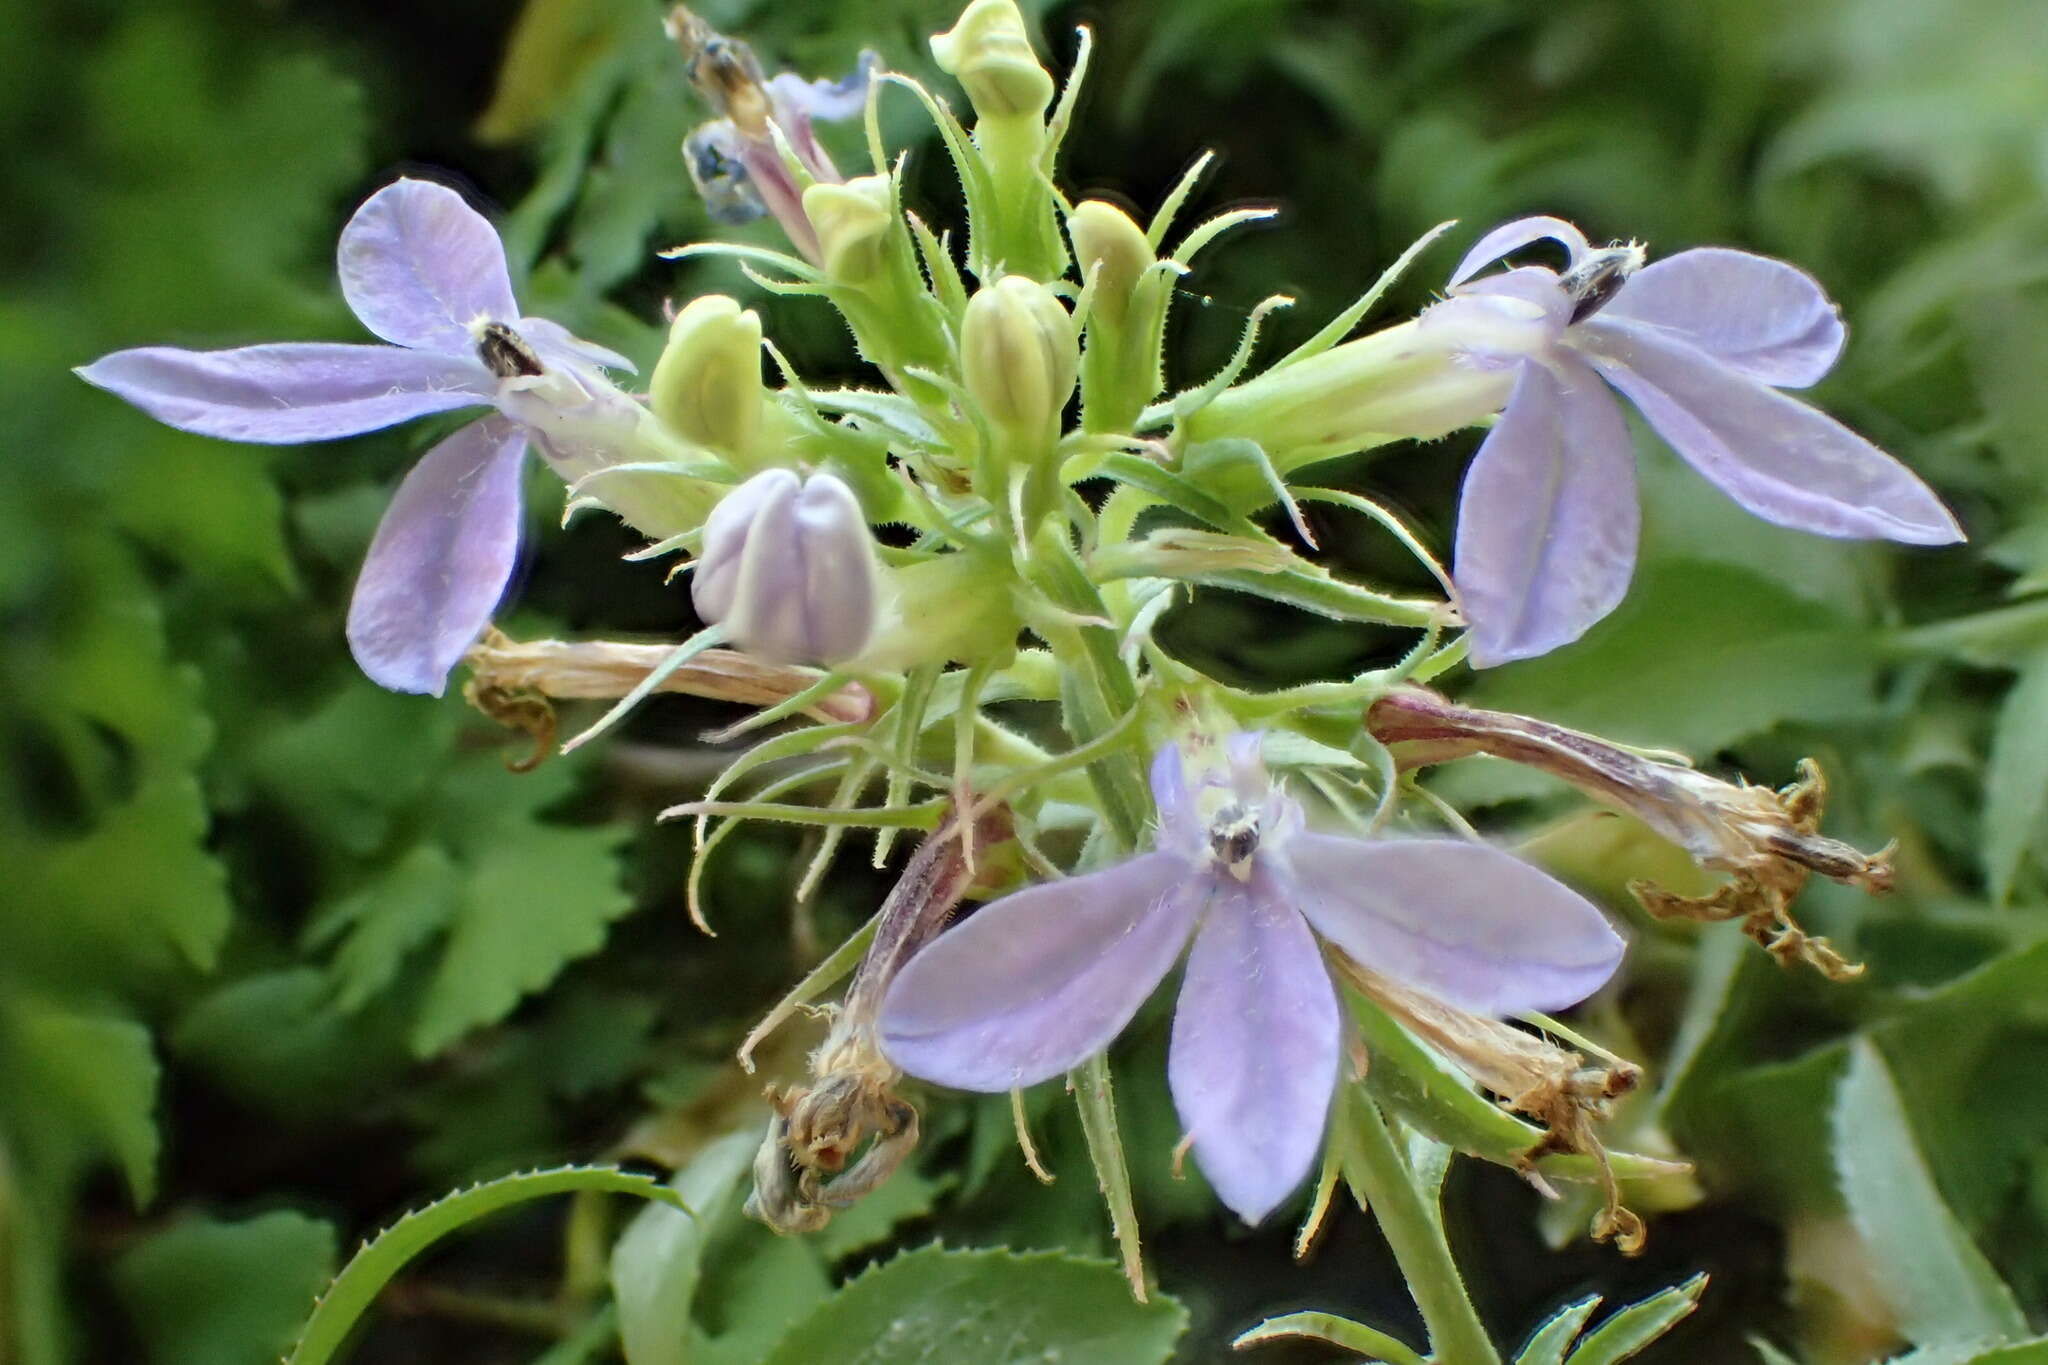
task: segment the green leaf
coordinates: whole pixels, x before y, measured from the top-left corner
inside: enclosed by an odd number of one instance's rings
[[[449,837],[459,845],[465,867],[446,946],[427,990],[411,1039],[417,1055],[429,1056],[473,1029],[502,1019],[524,996],[548,986],[565,965],[602,948],[610,922],[631,910],[633,901],[620,888],[617,856],[629,833],[616,825],[574,826],[543,822],[537,812],[574,782],[573,769],[514,776],[490,764],[466,773],[441,806]]]
[[[1916,1144],[1911,1123],[1883,1057],[1866,1038],[1851,1047],[1849,1066],[1838,1088],[1833,1117],[1833,1157],[1852,1221],[1870,1253],[1870,1267],[1907,1336],[1919,1345],[2010,1339],[2026,1334],[2026,1322],[2010,1292],[1949,1211]]]
[[[1564,1355],[1602,1300],[1600,1295],[1590,1295],[1559,1309],[1534,1332],[1522,1350],[1515,1358],[1515,1365],[1561,1365]]]
[[[852,1208],[838,1214],[826,1228],[809,1239],[819,1255],[830,1263],[886,1241],[900,1224],[925,1216],[931,1211],[939,1195],[956,1183],[950,1172],[936,1180],[913,1170],[903,1169],[895,1172],[883,1186],[866,1196]]]
[[[732,1208],[739,1182],[747,1175],[760,1141],[758,1132],[746,1130],[725,1135],[699,1153],[671,1182],[676,1208],[652,1207],[642,1210],[615,1243],[610,1260],[611,1283],[618,1310],[621,1343],[628,1365],[684,1365],[688,1358],[692,1303],[701,1274],[706,1243]]]
[[[1669,561],[1643,568],[1622,608],[1578,643],[1551,655],[1486,671],[1470,694],[1474,704],[1525,713],[1626,741],[1674,746],[1696,754],[1707,754],[1787,720],[1828,721],[1858,715],[1873,707],[1874,649],[1866,633],[1828,608],[1803,600],[1771,580],[1738,567],[1703,561]]]
[[[1363,1324],[1333,1314],[1309,1311],[1270,1318],[1235,1339],[1231,1345],[1238,1350],[1269,1341],[1290,1338],[1308,1338],[1358,1353],[1369,1360],[1390,1365],[1425,1365],[1423,1357],[1394,1337]]]
[[[689,1212],[677,1195],[651,1178],[608,1167],[568,1167],[547,1171],[516,1173],[469,1188],[403,1217],[359,1249],[341,1271],[318,1304],[285,1365],[323,1365],[334,1356],[383,1286],[428,1246],[477,1219],[511,1205],[551,1195],[586,1190],[636,1195]]]
[[[365,885],[323,910],[307,930],[307,943],[316,947],[341,938],[330,966],[337,1008],[352,1014],[389,987],[409,956],[445,926],[454,911],[461,876],[445,849],[432,843],[415,846]]]
[[[329,1224],[286,1209],[238,1222],[197,1219],[175,1224],[124,1254],[114,1267],[115,1286],[148,1346],[149,1358],[163,1365],[270,1365],[292,1346],[301,1323],[333,1273],[337,1249],[336,1234]]]
[[[2023,660],[2018,676],[1997,713],[1984,785],[1983,868],[1994,903],[2009,903],[2016,877],[2029,848],[2039,839],[2048,810],[2048,649]]]
[[[1088,1153],[1111,1223],[1130,1293],[1142,1303],[1147,1294],[1140,1233],[1132,1192],[1128,1163],[1119,1129],[1114,1090],[1106,1052],[1100,1052],[1069,1074],[1069,1087],[1073,1092]]]
[[[104,1014],[86,1013],[27,998],[0,996],[0,1096],[35,1096],[34,1106],[18,1112],[25,1146],[57,1185],[90,1160],[109,1157],[120,1167],[135,1205],[145,1206],[154,1198],[159,1140],[153,1114],[160,1071],[148,1030],[135,1021]]]
[[[314,966],[302,966],[249,974],[224,983],[197,1000],[171,1030],[172,1047],[179,1060],[200,1067],[212,1081],[243,1101],[300,1124],[316,1124],[356,1115],[396,1079],[410,1059],[404,1040],[404,1017],[391,1007],[349,1014],[335,1008],[329,975]]]
[[[907,1253],[862,1274],[783,1338],[764,1365],[943,1365],[1039,1365],[1056,1359],[1062,1365],[1156,1365],[1167,1360],[1187,1324],[1186,1311],[1163,1295],[1146,1304],[1135,1303],[1114,1264],[1057,1253],[1018,1253],[1005,1250],[953,1251],[934,1246]]]
[[[1612,1314],[1569,1355],[1567,1365],[1611,1365],[1626,1360],[1655,1342],[1695,1309],[1709,1279],[1704,1273]]]

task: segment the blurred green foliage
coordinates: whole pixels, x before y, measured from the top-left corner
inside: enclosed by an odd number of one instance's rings
[[[71,0],[0,24],[7,253],[0,265],[0,686],[0,1361],[257,1362],[286,1348],[342,1249],[455,1183],[533,1165],[625,1155],[696,1162],[706,1223],[682,1239],[651,1209],[624,1234],[662,1247],[653,1295],[606,1288],[612,1210],[595,1194],[504,1215],[401,1282],[355,1359],[604,1360],[620,1334],[648,1359],[814,1361],[878,1323],[912,1321],[908,1360],[1009,1359],[903,1314],[929,1294],[1019,1320],[1064,1303],[1104,1360],[1162,1360],[1180,1332],[1179,1309],[1132,1310],[1106,1268],[1076,1260],[910,1250],[932,1242],[1099,1253],[1107,1242],[1072,1116],[1033,1109],[1055,1186],[1017,1170],[1006,1105],[933,1105],[924,1166],[815,1244],[777,1242],[727,1210],[740,1170],[713,1140],[758,1113],[731,1046],[802,966],[868,914],[882,881],[848,857],[817,903],[789,914],[796,841],[761,833],[728,842],[709,878],[715,940],[682,916],[687,840],[650,817],[716,770],[695,736],[730,715],[679,699],[649,708],[609,750],[511,775],[502,736],[459,703],[384,695],[354,673],[340,636],[347,587],[389,486],[434,430],[267,453],[161,428],[64,373],[115,346],[356,336],[331,279],[332,235],[355,199],[403,168],[432,163],[498,204],[530,307],[650,362],[663,300],[738,290],[808,375],[849,373],[848,350],[821,309],[755,295],[724,265],[655,263],[651,250],[707,233],[675,153],[700,111],[641,0],[531,0],[517,19],[497,5]],[[1283,286],[1301,300],[1269,346],[1298,341],[1431,223],[1548,211],[1663,253],[1712,240],[1798,260],[1845,304],[1854,340],[1819,400],[1931,478],[1958,506],[1974,544],[1942,554],[1820,542],[1750,521],[1660,451],[1646,454],[1647,558],[1628,605],[1581,646],[1483,678],[1474,696],[1781,782],[1811,753],[1835,779],[1832,831],[1899,849],[1901,891],[1882,903],[1818,886],[1801,915],[1871,964],[1846,987],[1783,973],[1727,936],[1640,923],[1628,977],[1588,1025],[1648,1062],[1655,1092],[1626,1122],[1697,1160],[1704,1202],[1656,1219],[1642,1263],[1582,1245],[1541,1252],[1535,1197],[1499,1171],[1459,1168],[1448,1203],[1482,1308],[1511,1341],[1587,1290],[1623,1303],[1702,1268],[1715,1273],[1695,1317],[1643,1360],[1748,1360],[1753,1337],[1820,1365],[1935,1341],[1920,1359],[1962,1362],[1968,1333],[2048,1316],[2048,859],[2048,86],[2048,28],[2037,0],[1703,0],[1689,5],[1491,0],[1132,0],[1042,13],[1056,63],[1085,19],[1102,40],[1067,179],[1150,207],[1201,146],[1225,154],[1205,202],[1279,201],[1285,218],[1209,260],[1180,305],[1193,339],[1170,363],[1186,379],[1214,368],[1254,301]],[[1288,1262],[1286,1229],[1232,1230],[1193,1178],[1175,1183],[1156,1018],[1119,1053],[1134,1174],[1163,1284],[1193,1315],[1180,1358],[1207,1360],[1260,1315],[1302,1305],[1404,1322],[1398,1282],[1364,1215],[1346,1213],[1308,1266]],[[625,534],[592,518],[539,536],[515,631],[685,633],[693,622],[655,571],[616,563]],[[1272,684],[1337,675],[1389,647],[1369,634],[1215,593],[1167,621],[1161,638],[1227,677]],[[809,74],[839,74],[864,45],[913,72],[950,9],[936,0],[769,6],[726,0],[704,14]],[[1471,760],[1442,786],[1590,886],[1615,889],[1657,856],[1542,786]],[[1443,546],[1467,439],[1360,460],[1343,474],[1402,505]],[[1373,543],[1324,536],[1332,560],[1357,575],[1402,573]],[[914,167],[928,199],[948,203],[947,171],[929,150]],[[1390,307],[1420,304],[1449,256],[1435,255]],[[892,142],[921,136],[908,100],[885,105]]]

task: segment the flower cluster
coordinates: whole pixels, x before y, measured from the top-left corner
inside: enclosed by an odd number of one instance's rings
[[[920,1131],[903,1079],[1002,1093],[1072,1074],[1121,1239],[1130,1216],[1103,1055],[1184,955],[1168,1076],[1188,1142],[1224,1205],[1258,1223],[1323,1160],[1367,1196],[1394,1168],[1329,1155],[1415,1092],[1453,1099],[1400,1112],[1418,1134],[1547,1176],[1609,1180],[1604,1230],[1637,1241],[1613,1184],[1670,1168],[1600,1148],[1592,1122],[1635,1075],[1538,1036],[1618,972],[1625,943],[1600,909],[1541,870],[1481,840],[1402,777],[1403,768],[1479,750],[1537,764],[1640,816],[1732,882],[1708,902],[1642,893],[1656,912],[1741,919],[1778,954],[1846,972],[1787,912],[1810,870],[1880,891],[1889,866],[1818,835],[1819,779],[1781,795],[1705,777],[1533,719],[1475,711],[1404,685],[1564,648],[1624,599],[1638,550],[1632,440],[1617,395],[1704,477],[1759,517],[1819,534],[1937,545],[1961,536],[1945,506],[1903,465],[1787,391],[1821,380],[1843,349],[1844,326],[1817,282],[1788,264],[1712,247],[1648,263],[1640,246],[1595,247],[1564,221],[1528,217],[1480,236],[1423,313],[1347,341],[1381,291],[1249,377],[1263,305],[1230,362],[1206,384],[1168,395],[1161,365],[1176,281],[1229,228],[1268,214],[1240,209],[1176,234],[1200,162],[1151,223],[1053,187],[1088,50],[1063,91],[1039,60],[1013,0],[975,0],[931,51],[972,105],[971,129],[935,94],[865,57],[845,82],[767,76],[749,49],[678,9],[668,27],[714,115],[680,150],[712,220],[772,216],[792,250],[702,242],[663,253],[671,261],[739,257],[753,286],[836,309],[874,372],[872,388],[766,382],[761,317],[721,293],[680,301],[643,396],[614,384],[628,359],[518,311],[504,249],[487,220],[447,186],[405,178],[371,196],[340,235],[341,292],[380,345],[301,343],[201,352],[151,346],[105,356],[79,374],[170,425],[230,440],[283,443],[344,437],[455,409],[489,409],[430,448],[399,487],[367,553],[347,629],[362,670],[390,689],[438,693],[466,656],[478,705],[549,739],[553,700],[615,700],[607,724],[656,691],[692,690],[759,707],[723,738],[786,722],[671,816],[693,818],[704,855],[743,818],[819,826],[799,895],[814,889],[854,828],[873,829],[878,867],[902,830],[925,831],[802,1090],[777,1095],[751,1209],[783,1230],[814,1228],[906,1158]],[[570,506],[606,506],[650,540],[637,559],[687,552],[699,629],[675,648],[602,641],[515,643],[489,629],[518,555],[526,450],[563,478]],[[1416,637],[1397,666],[1275,694],[1206,676],[1152,636],[1164,613],[1214,587]],[[1330,456],[1492,423],[1465,475],[1450,572],[1384,507],[1304,474]],[[937,231],[903,202],[903,159],[877,146],[864,174],[842,178],[816,124],[873,108],[891,90],[927,112],[965,192],[965,234]],[[1306,502],[1362,514],[1445,586],[1441,597],[1406,597],[1332,574],[1313,554]],[[1566,248],[1564,267],[1488,268],[1544,239]],[[769,1022],[784,1020],[835,980],[821,968]],[[1388,1053],[1362,1081],[1359,1036]],[[957,902],[996,898],[940,934]],[[1277,785],[1262,754],[1301,780]]]

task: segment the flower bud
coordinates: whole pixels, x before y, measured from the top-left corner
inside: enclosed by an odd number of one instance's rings
[[[1440,326],[1427,314],[1424,319],[1400,324],[1337,346],[1321,354],[1266,372],[1225,392],[1186,419],[1185,433],[1190,444],[1244,436],[1257,441],[1282,473],[1313,461],[1359,451],[1402,437],[1428,441],[1477,422],[1502,409],[1513,386],[1515,366],[1474,363],[1469,332],[1464,326]]]
[[[991,424],[1013,438],[1050,444],[1057,438],[1064,409],[1077,381],[1080,355],[1071,317],[1057,296],[1027,276],[1009,275],[977,292],[967,307],[961,330],[961,361],[965,386]]]
[[[866,175],[841,183],[817,183],[804,190],[802,207],[819,239],[822,263],[827,275],[836,283],[859,285],[880,273],[889,233],[897,220],[892,184],[886,175]]]
[[[770,469],[756,475],[727,495],[710,514],[692,585],[693,603],[705,622],[722,626],[728,639],[750,654],[772,663],[840,663],[856,657],[868,647],[881,609],[880,567],[863,511],[849,488],[834,476],[819,473],[804,481],[788,469]]]
[[[1093,312],[1113,323],[1122,324],[1130,306],[1132,294],[1142,275],[1157,259],[1144,231],[1120,208],[1103,200],[1088,200],[1075,207],[1067,222],[1083,281],[1094,280]]]
[[[656,416],[672,431],[690,441],[727,455],[749,451],[759,435],[766,396],[761,374],[762,325],[757,314],[723,295],[708,295],[695,299],[674,318],[668,341],[650,379],[650,405]]]
[[[1023,16],[1013,0],[973,0],[950,31],[929,40],[938,66],[961,83],[981,120],[1026,117],[1036,122],[1053,98],[1054,82],[1033,51]]]

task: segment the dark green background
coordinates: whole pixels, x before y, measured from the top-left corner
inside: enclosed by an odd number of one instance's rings
[[[707,232],[673,149],[699,110],[648,9],[628,0],[536,0],[517,48],[511,6],[67,2],[0,23],[0,413],[0,1361],[260,1362],[284,1347],[337,1250],[454,1183],[523,1165],[688,1149],[751,1111],[725,1060],[739,1031],[877,900],[883,881],[851,857],[794,936],[787,905],[798,839],[743,834],[710,871],[713,941],[682,917],[687,837],[650,821],[714,770],[694,740],[718,708],[665,700],[596,753],[512,777],[499,735],[459,704],[382,695],[354,673],[340,641],[348,585],[388,488],[442,426],[273,452],[163,430],[65,372],[116,346],[361,337],[332,285],[332,237],[354,202],[401,171],[449,177],[504,214],[525,303],[651,362],[662,302],[715,288],[740,293],[812,379],[857,378],[836,322],[810,302],[760,298],[726,266],[667,267],[651,251]],[[1580,647],[1485,679],[1476,695],[1781,783],[1805,753],[1829,766],[1843,836],[1900,843],[1901,893],[1881,904],[1823,887],[1803,911],[1872,964],[1865,981],[1838,988],[1634,919],[1641,949],[1596,1022],[1664,1079],[1684,1020],[1690,1060],[1660,1114],[1702,1171],[1704,1202],[1653,1220],[1647,1256],[1542,1244],[1535,1195],[1505,1171],[1460,1165],[1448,1201],[1479,1305],[1506,1342],[1588,1287],[1625,1301],[1705,1267],[1717,1276],[1698,1315],[1646,1360],[1746,1360],[1751,1333],[1822,1362],[1885,1350],[1834,1182],[1827,1109],[1846,1036],[1869,1029],[1891,1061],[1943,1194],[2038,1320],[2048,1304],[2045,883],[2032,856],[2048,792],[2048,585],[2048,20],[2037,0],[1709,0],[1683,5],[1407,0],[1368,5],[1164,0],[1047,13],[1048,52],[1064,67],[1080,20],[1101,39],[1065,181],[1150,209],[1200,147],[1222,153],[1197,207],[1277,202],[1285,216],[1213,253],[1177,308],[1176,382],[1215,366],[1260,297],[1294,294],[1274,344],[1306,335],[1432,223],[1459,217],[1456,243],[1511,215],[1547,211],[1662,253],[1716,241],[1798,260],[1846,306],[1853,342],[1817,399],[1923,472],[1953,500],[1973,544],[1939,554],[1828,544],[1750,523],[1646,438],[1647,558],[1628,606]],[[1263,1313],[1316,1306],[1415,1333],[1398,1278],[1367,1218],[1347,1212],[1309,1266],[1290,1265],[1285,1226],[1246,1236],[1194,1185],[1167,1180],[1162,1019],[1119,1053],[1141,1203],[1161,1284],[1196,1314],[1184,1358],[1205,1361]],[[357,1360],[535,1360],[543,1337],[478,1315],[557,1293],[561,1210],[508,1216],[421,1269],[358,1347]],[[1048,1118],[1060,1183],[1044,1191],[984,1151],[991,1129],[936,1101],[923,1174],[969,1181],[896,1229],[899,1244],[1103,1245],[1079,1137]],[[613,556],[632,542],[595,517],[555,530],[553,492],[536,479],[530,560],[506,624],[517,633],[685,633],[685,597]],[[1399,644],[1215,593],[1166,623],[1168,644],[1233,682],[1339,676]],[[869,44],[897,68],[930,75],[920,39],[951,21],[940,4],[706,5],[775,64],[836,76]],[[1467,436],[1338,469],[1446,542]],[[1444,788],[1502,831],[1528,831],[1572,808],[1548,790],[1486,772],[1446,775]],[[1557,866],[1611,892],[1651,854],[1581,823],[1545,841]],[[1324,529],[1333,565],[1416,587],[1392,551],[1343,524]],[[1397,291],[1386,318],[1421,305],[1455,256],[1439,247]],[[912,175],[926,207],[948,213],[948,171],[919,140]],[[895,136],[924,137],[907,101],[888,107]]]

